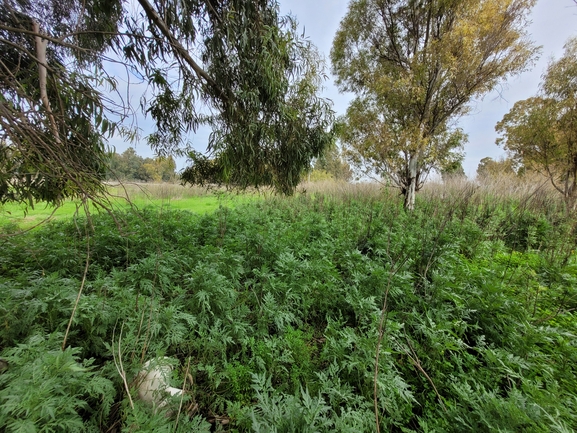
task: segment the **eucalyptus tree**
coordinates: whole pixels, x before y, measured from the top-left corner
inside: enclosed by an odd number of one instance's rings
[[[505,78],[524,70],[538,52],[526,35],[527,18],[535,0],[352,0],[336,35],[331,52],[332,65],[340,90],[357,94],[347,113],[345,141],[358,164],[377,174],[386,175],[400,187],[405,195],[405,208],[413,209],[415,195],[431,167],[442,166],[444,160],[456,158],[454,152],[462,143],[463,133],[453,127],[454,121],[467,112],[472,100],[483,96]]]
[[[527,167],[537,171],[548,177],[555,189],[563,195],[569,209],[574,208],[577,197],[577,37],[566,42],[564,55],[558,60],[550,62],[541,82],[539,95],[522,101],[518,101],[496,126],[496,130],[501,135],[497,140],[497,144],[503,145],[513,158]]]
[[[514,160],[510,158],[500,158],[496,160],[490,157],[485,157],[480,160],[476,171],[477,179],[482,181],[488,179],[500,180],[504,176],[516,175],[516,164]]]
[[[468,136],[459,128],[438,128],[436,134],[428,138],[428,143],[420,151],[418,168],[412,178],[409,172],[412,145],[416,137],[384,114],[372,94],[353,99],[339,128],[339,136],[345,147],[345,154],[349,162],[361,173],[368,176],[376,175],[399,188],[405,197],[405,206],[409,207],[409,190],[411,186],[411,180],[414,180],[414,192],[418,191],[423,186],[430,171],[435,168],[442,172],[447,167],[460,162],[463,158],[463,148]]]
[[[0,201],[34,202],[40,200],[57,203],[67,197],[94,196],[102,193],[108,155],[106,139],[115,133],[129,138],[134,133],[126,119],[135,111],[141,110],[154,121],[155,129],[146,139],[160,155],[185,150],[187,134],[205,123],[213,130],[207,149],[208,156],[192,154],[193,166],[185,180],[202,183],[209,174],[218,181],[244,187],[251,185],[271,185],[283,193],[291,193],[313,157],[318,156],[333,139],[331,127],[333,114],[327,101],[316,96],[323,72],[323,65],[313,46],[297,32],[294,18],[280,16],[277,0],[138,0],[134,2],[118,0],[0,0]],[[118,73],[125,70],[124,78],[141,80],[149,87],[139,106],[132,106]],[[211,173],[197,170],[210,160]]]

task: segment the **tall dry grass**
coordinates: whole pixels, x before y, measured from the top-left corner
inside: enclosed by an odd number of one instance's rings
[[[511,174],[503,173],[497,176],[473,179],[455,178],[448,180],[434,179],[428,182],[417,195],[417,201],[444,203],[460,203],[488,209],[498,205],[507,204],[516,208],[548,213],[553,212],[566,212],[563,197],[552,186],[546,177],[533,173],[521,177]],[[336,200],[382,200],[397,203],[403,202],[399,189],[372,182],[361,182],[353,183],[331,180],[321,180],[301,183],[297,189],[298,195],[324,195]],[[177,183],[127,183],[117,184],[109,183],[109,193],[123,200],[176,200],[217,195],[228,192],[223,188],[210,188],[194,186],[184,186]],[[264,198],[274,196],[271,191],[265,189],[257,191],[248,191],[249,194],[259,193]]]
[[[562,195],[553,187],[547,178],[537,173],[532,173],[521,176],[503,173],[497,176],[479,178],[472,180],[464,178],[454,178],[447,181],[434,180],[426,184],[420,193],[423,199],[441,200],[454,199],[465,196],[470,204],[478,206],[489,206],[506,203],[516,208],[540,212],[567,212]]]
[[[178,183],[170,183],[166,182],[160,183],[146,183],[128,182],[116,183],[108,182],[108,192],[114,197],[126,200],[143,199],[156,200],[154,199],[167,200],[173,200],[184,199],[212,195],[217,191],[221,191],[214,189],[207,189],[206,187],[190,186],[184,186]]]
[[[536,173],[532,173],[521,176],[503,173],[497,176],[473,179],[461,178],[455,178],[448,180],[434,179],[426,183],[422,190],[417,193],[417,207],[419,200],[422,204],[435,205],[468,207],[485,210],[489,212],[494,208],[505,205],[512,210],[528,210],[540,213],[570,213],[566,206],[561,194],[555,190],[547,178]],[[384,186],[375,182],[355,183],[339,182],[332,180],[324,180],[313,182],[302,182],[297,191],[302,194],[324,195],[339,200],[382,200],[397,203],[403,202],[399,189]]]
[[[377,183],[364,182],[352,183],[343,181],[327,180],[319,180],[321,181],[302,182],[297,189],[297,193],[302,194],[318,195],[321,194],[337,199],[350,200],[350,199],[375,200],[381,199],[385,196],[398,195],[398,190],[390,188],[383,188],[383,186]]]

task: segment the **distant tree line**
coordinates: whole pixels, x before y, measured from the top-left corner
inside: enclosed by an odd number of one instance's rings
[[[130,147],[121,154],[115,152],[110,154],[110,161],[108,166],[107,177],[108,180],[122,180],[148,182],[172,181],[176,179],[176,164],[172,156],[151,158],[144,158],[138,155],[133,147]]]
[[[479,179],[483,180],[493,178],[499,178],[504,175],[513,175],[522,174],[526,171],[526,167],[522,167],[515,163],[512,158],[504,158],[502,157],[496,160],[490,157],[486,157],[481,159],[476,172]]]
[[[348,163],[344,160],[342,152],[339,147],[333,147],[328,149],[318,158],[313,163],[312,169],[309,173],[308,179],[312,181],[327,180],[344,181],[348,182],[352,180],[353,176],[353,171]]]

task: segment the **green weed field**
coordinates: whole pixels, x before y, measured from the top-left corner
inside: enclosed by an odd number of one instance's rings
[[[383,193],[377,198],[360,194],[302,194],[291,199],[271,198],[200,213],[158,206],[111,215],[92,215],[92,220],[63,218],[27,233],[10,236],[19,228],[9,224],[0,235],[0,355],[9,365],[0,376],[0,430],[8,432],[54,431],[59,432],[376,432],[396,432],[571,432],[577,429],[577,299],[576,220],[554,202],[533,196],[523,200],[490,198],[472,190],[464,190],[419,196],[415,213],[405,213],[398,195]],[[137,398],[135,378],[144,361],[161,356],[173,358],[174,368],[171,386],[187,390],[184,399],[175,398],[166,409],[155,412]],[[82,292],[62,351],[68,325],[80,288]]]

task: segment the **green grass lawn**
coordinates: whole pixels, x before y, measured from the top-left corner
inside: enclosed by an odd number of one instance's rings
[[[141,209],[147,207],[156,207],[160,209],[175,210],[184,210],[201,214],[213,212],[221,206],[233,208],[240,204],[247,203],[262,198],[262,194],[254,193],[237,194],[218,191],[209,191],[170,184],[146,184],[142,185],[130,184],[122,186],[110,186],[109,191],[113,197],[111,201],[115,209],[128,209],[131,205]],[[28,229],[49,219],[56,219],[71,218],[75,215],[85,215],[85,211],[80,202],[67,201],[57,208],[43,203],[36,203],[33,209],[17,204],[6,204],[0,206],[0,227],[12,224],[24,229]],[[99,212],[99,208],[92,203],[90,212]]]

